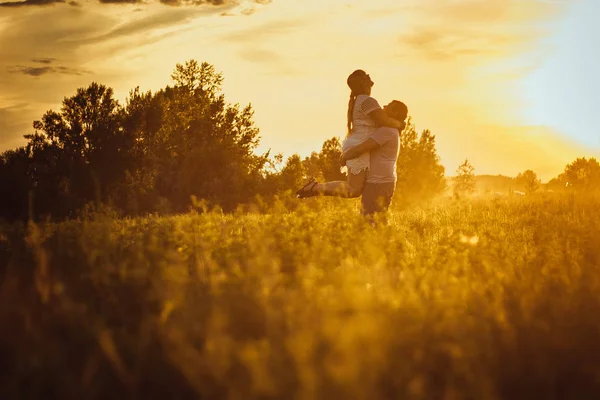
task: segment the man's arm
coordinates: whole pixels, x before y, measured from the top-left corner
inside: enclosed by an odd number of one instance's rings
[[[379,126],[384,126],[399,129],[404,129],[404,124],[403,122],[391,117],[385,112],[374,98],[369,97],[362,102],[360,106],[362,111],[366,114]]]
[[[356,158],[362,154],[366,152],[370,152],[380,147],[380,144],[372,138],[368,138],[368,139],[361,143],[346,150],[342,155],[340,161],[342,165],[345,165],[346,161],[352,159]]]
[[[381,109],[376,109],[368,114],[375,122],[379,126],[385,126],[398,129],[404,129],[405,125],[404,121],[399,121],[391,117],[385,112]]]

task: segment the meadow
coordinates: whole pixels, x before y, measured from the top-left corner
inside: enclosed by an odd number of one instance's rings
[[[286,199],[229,214],[203,208],[183,215],[122,218],[101,214],[58,223],[3,224],[0,230],[0,399],[20,398],[103,399],[107,398],[160,399],[580,399],[597,398],[600,391],[600,216],[597,197],[556,195],[462,201],[442,201],[391,210],[386,224],[370,225],[358,214],[356,200]]]

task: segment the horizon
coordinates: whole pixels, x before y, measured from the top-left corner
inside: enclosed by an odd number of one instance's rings
[[[23,135],[32,132],[31,123],[50,109],[59,110],[63,98],[94,81],[111,86],[121,105],[132,88],[156,91],[171,83],[169,77],[176,64],[191,59],[209,62],[224,75],[223,92],[228,103],[253,104],[255,125],[260,129],[261,143],[257,151],[308,156],[332,136],[343,137],[348,91],[345,81],[348,74],[358,68],[367,70],[375,82],[372,94],[382,105],[396,98],[406,103],[418,131],[429,129],[436,137],[436,148],[449,177],[464,158],[469,159],[478,175],[502,175],[512,177],[529,168],[546,182],[560,174],[566,165],[579,157],[597,157],[600,152],[600,122],[594,117],[592,96],[600,90],[600,77],[596,76],[600,51],[584,39],[600,32],[591,17],[599,6],[590,0],[570,1],[400,1],[382,0],[368,5],[355,1],[325,5],[315,0],[307,0],[300,6],[285,0],[228,2],[221,5],[171,6],[156,3],[102,4],[87,0],[74,5],[27,0],[22,2],[0,2],[0,84],[4,89],[0,97],[0,152],[26,144]],[[55,24],[39,24],[50,19]],[[577,56],[582,62],[571,62]]]

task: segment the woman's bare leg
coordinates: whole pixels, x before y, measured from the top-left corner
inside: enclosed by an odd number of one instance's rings
[[[362,193],[366,179],[367,171],[363,170],[357,174],[348,173],[348,181],[334,181],[316,184],[310,191],[327,196],[331,196],[349,198],[354,198],[359,197]]]

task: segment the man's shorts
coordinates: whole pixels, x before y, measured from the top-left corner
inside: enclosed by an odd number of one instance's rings
[[[362,214],[366,216],[372,215],[376,213],[387,211],[391,203],[395,188],[395,182],[383,183],[371,183],[367,182],[364,187],[361,200],[362,206]]]

